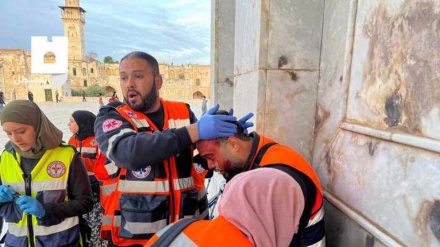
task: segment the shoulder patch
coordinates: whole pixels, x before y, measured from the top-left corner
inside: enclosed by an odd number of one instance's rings
[[[118,128],[122,125],[122,121],[111,118],[105,120],[102,125],[103,132],[107,132]]]
[[[205,170],[201,164],[197,163],[193,163],[195,169],[198,174],[202,174]]]
[[[133,175],[137,178],[141,178],[140,179],[148,177],[149,173],[150,175],[151,170],[151,166],[150,165],[144,168],[142,168],[136,171],[132,171]]]

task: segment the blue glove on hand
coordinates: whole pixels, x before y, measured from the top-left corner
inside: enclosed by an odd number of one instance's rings
[[[18,198],[16,202],[17,204],[23,212],[34,215],[38,218],[42,218],[45,214],[45,210],[43,206],[39,201],[34,198],[29,196],[20,196],[22,197]]]
[[[253,113],[249,113],[243,117],[242,118],[238,120],[238,122],[244,130],[243,131],[245,135],[248,135],[248,131],[247,129],[255,125],[253,124],[255,123],[248,121],[250,122],[246,122],[255,115]],[[229,115],[232,116],[233,116],[233,109],[232,109],[229,111]]]
[[[2,203],[9,202],[13,200],[13,197],[15,192],[9,187],[4,185],[0,185],[0,202]]]
[[[237,120],[234,116],[222,115],[213,115],[219,108],[219,103],[212,108],[206,112],[197,123],[199,138],[201,140],[206,140],[213,139],[221,137],[226,137],[233,136],[237,131],[237,127],[235,123],[231,123]]]

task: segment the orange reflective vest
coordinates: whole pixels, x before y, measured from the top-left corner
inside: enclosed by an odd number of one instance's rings
[[[192,146],[182,153],[155,164],[148,164],[143,168],[136,171],[119,168],[113,163],[101,158],[95,167],[95,176],[104,183],[101,189],[101,201],[104,211],[101,233],[101,237],[106,237],[109,228],[111,231],[112,242],[118,246],[142,245],[159,230],[171,223],[181,218],[188,217],[204,218],[208,211],[206,194],[204,188],[204,180],[203,175],[195,176],[204,173],[192,163],[193,150]],[[188,108],[185,103],[165,101],[161,99],[165,118],[163,129],[179,128],[190,124],[190,116]],[[159,130],[150,119],[142,113],[133,111],[128,105],[120,105],[116,109],[123,118],[130,122],[136,131],[150,134]]]
[[[75,147],[78,152],[80,153],[82,158],[83,158],[88,174],[89,175],[93,175],[94,165],[96,161],[98,154],[99,154],[98,145],[96,141],[94,136],[90,136],[85,139],[81,141],[79,140],[74,136],[72,136],[69,141],[68,144]]]
[[[171,244],[171,247],[175,246],[202,247],[222,247],[226,246],[231,247],[249,247],[253,245],[249,239],[234,225],[226,220],[222,215],[211,220],[206,220],[196,221],[187,226],[174,240]],[[144,246],[148,247],[155,243],[158,239],[160,237],[168,232],[173,232],[175,225],[169,225],[169,226],[160,231],[150,239],[150,241]]]
[[[293,149],[284,145],[276,143],[271,139],[262,135],[257,135],[259,139],[258,146],[253,156],[251,164],[253,164],[248,169],[253,169],[259,166],[263,167],[277,164],[289,166],[305,175],[312,181],[316,188],[316,195],[315,202],[312,208],[308,223],[305,229],[300,229],[302,236],[306,238],[307,245],[318,244],[315,246],[320,246],[323,244],[324,236],[324,223],[323,219],[324,215],[323,202],[323,192],[317,175],[312,166],[297,152]],[[259,161],[255,160],[264,146],[272,143],[277,144],[269,147]],[[259,164],[255,164],[256,161]]]

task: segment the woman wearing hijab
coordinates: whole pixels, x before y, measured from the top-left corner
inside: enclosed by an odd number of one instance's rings
[[[83,161],[75,150],[70,146],[62,142],[62,132],[54,126],[34,102],[23,100],[15,100],[6,105],[0,117],[0,121],[3,129],[10,141],[6,143],[5,148],[0,159],[0,215],[8,224],[8,231],[5,238],[5,246],[81,246],[79,217],[92,209],[93,201],[87,174]]]
[[[73,134],[69,141],[69,144],[75,147],[83,159],[88,173],[93,195],[94,203],[93,210],[87,214],[86,219],[91,231],[90,241],[95,247],[100,246],[108,246],[105,241],[101,240],[99,236],[103,211],[99,197],[100,192],[99,188],[99,184],[93,172],[94,166],[98,157],[99,152],[97,143],[94,134],[94,124],[96,117],[91,111],[79,110],[74,112],[73,112],[67,125],[72,133]]]
[[[176,236],[169,246],[197,246],[201,247],[222,246],[238,246],[243,247],[250,246],[273,247],[277,246],[284,247],[289,246],[292,239],[292,232],[296,232],[304,206],[304,199],[301,188],[296,182],[292,183],[293,178],[284,172],[273,168],[262,168],[242,173],[234,177],[226,186],[218,207],[219,216],[212,220],[194,221]],[[159,246],[160,237],[164,239],[165,235],[178,230],[176,223],[165,228],[152,237],[146,246]],[[281,197],[283,203],[279,202]]]

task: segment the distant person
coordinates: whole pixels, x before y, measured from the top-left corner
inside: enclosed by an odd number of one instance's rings
[[[55,96],[56,98],[56,103],[60,102],[59,97],[59,95],[57,91],[56,92]]]
[[[4,95],[4,93],[0,91],[0,112],[2,110],[5,104]]]
[[[112,96],[110,97],[109,102],[110,103],[114,101],[119,101],[119,99],[116,92],[114,91]]]
[[[34,97],[32,92],[30,91],[28,91],[28,101],[29,99],[32,103],[34,101]]]
[[[83,98],[82,102],[86,102],[86,94],[84,90],[83,91],[82,96]]]
[[[292,238],[292,233],[298,229],[298,225],[304,206],[304,200],[301,188],[297,183],[293,183],[291,177],[282,171],[275,169],[257,169],[237,175],[227,184],[218,206],[219,216],[211,220],[201,220],[190,223],[183,230],[179,229],[179,224],[183,224],[188,218],[158,232],[145,246],[196,246],[200,247],[227,246],[246,247],[250,246],[267,247],[288,247]],[[162,242],[168,239],[171,242]],[[172,236],[177,233],[176,237],[172,238]]]
[[[98,95],[98,99],[99,105],[100,107],[104,105],[103,100],[102,93],[99,93]]]
[[[202,110],[202,115],[204,115],[206,113],[207,109],[207,103],[206,96],[203,95],[202,98],[202,104],[201,108]]]
[[[62,141],[63,133],[55,127],[35,103],[27,100],[16,100],[8,103],[0,116],[1,126],[9,139],[0,158],[0,215],[8,224],[8,230],[4,239],[7,246],[82,246],[80,234],[81,224],[80,218],[94,207],[88,176],[83,161],[76,150]]]

